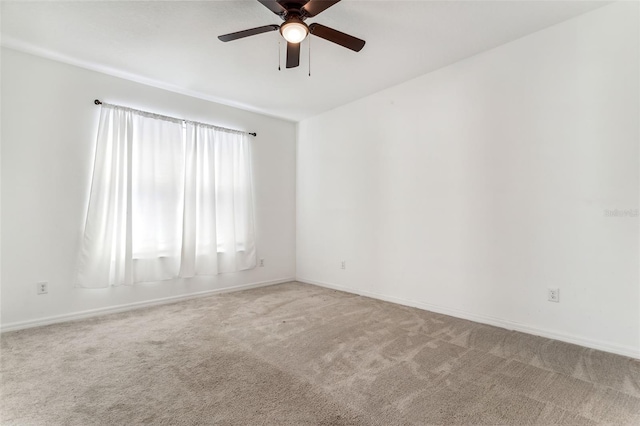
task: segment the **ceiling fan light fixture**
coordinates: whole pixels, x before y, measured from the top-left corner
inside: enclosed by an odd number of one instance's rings
[[[280,28],[280,32],[287,42],[292,43],[299,43],[303,41],[307,36],[309,34],[309,30],[306,24],[304,24],[301,20],[297,18],[293,18],[282,24]]]
[[[278,30],[287,42],[286,49],[286,68],[294,68],[299,66],[300,58],[301,42],[311,34],[315,36],[349,49],[357,53],[365,46],[365,41],[334,29],[315,22],[308,25],[304,22],[307,18],[314,17],[336,4],[341,0],[258,0],[259,3],[267,8],[285,22],[280,25],[272,24],[218,36],[222,42],[227,42]]]

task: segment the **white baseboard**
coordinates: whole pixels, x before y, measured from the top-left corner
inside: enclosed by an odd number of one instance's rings
[[[301,277],[297,277],[296,281],[303,283],[310,284],[390,302],[402,305],[421,309],[494,326],[561,341],[637,359],[640,359],[640,348],[617,345],[605,342],[570,335],[555,331],[547,330],[494,317],[476,314],[456,309],[431,304],[422,302],[404,299],[372,292],[350,289],[339,285],[308,279]]]
[[[0,332],[6,332],[41,326],[87,318],[121,312],[170,303],[217,294],[244,290],[262,287],[294,281],[296,279],[292,277],[286,278],[217,289],[203,291],[192,293],[125,304],[70,313],[24,321],[14,322],[0,325]]]

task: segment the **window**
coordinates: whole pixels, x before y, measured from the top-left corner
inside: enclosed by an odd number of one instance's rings
[[[84,287],[100,287],[224,272],[233,272],[256,267],[250,147],[246,134],[206,125],[159,116],[103,103],[98,134],[92,185],[77,284]]]

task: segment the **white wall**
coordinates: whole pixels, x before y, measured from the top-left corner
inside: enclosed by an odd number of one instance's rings
[[[625,354],[640,356],[638,217],[605,217],[604,209],[638,209],[639,74],[638,3],[627,3],[610,5],[300,123],[297,159],[297,275],[300,280],[334,287]],[[547,287],[560,287],[560,303],[547,302]],[[340,260],[347,260],[347,270],[340,270]]]
[[[43,322],[77,313],[224,288],[291,279],[295,276],[295,124],[170,92],[7,49],[2,49],[2,188],[2,221],[1,320],[3,329]],[[265,258],[265,267],[238,273],[96,290],[73,288],[76,261],[87,205],[99,110],[92,102],[96,98],[141,109],[259,133],[253,144],[258,258]],[[35,289],[37,281],[49,281],[49,294],[37,296]]]

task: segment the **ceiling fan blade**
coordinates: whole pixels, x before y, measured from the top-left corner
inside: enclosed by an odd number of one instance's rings
[[[302,8],[304,12],[305,16],[312,17],[317,15],[340,1],[341,0],[311,0],[305,4]]]
[[[300,58],[300,43],[287,43],[287,53],[286,68],[293,68],[299,66]]]
[[[275,0],[258,0],[259,2],[269,9],[274,13],[278,15],[281,15],[286,14],[287,10],[279,3]]]
[[[364,47],[365,41],[331,28],[315,23],[309,25],[309,29],[312,34],[352,50],[358,52]]]
[[[221,41],[226,42],[235,40],[267,32],[278,30],[280,26],[274,25],[268,25],[264,26],[223,35],[218,37]]]

